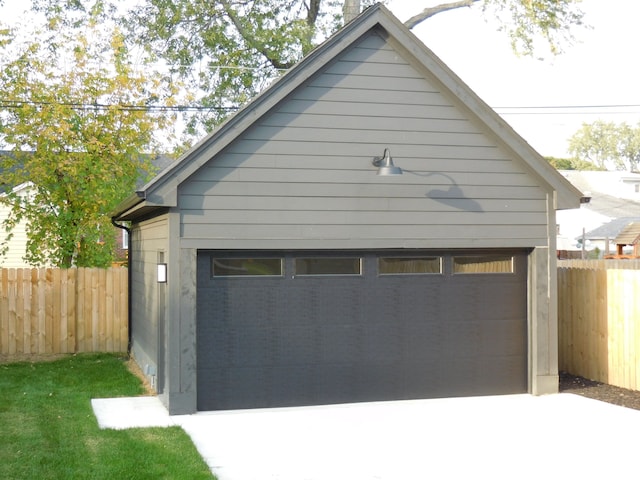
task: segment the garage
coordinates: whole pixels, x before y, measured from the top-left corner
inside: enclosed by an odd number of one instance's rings
[[[197,410],[221,410],[457,396],[521,393],[527,391],[526,252],[474,252],[462,253],[419,251],[336,252],[318,251],[269,252],[200,251],[198,255],[197,328]]]
[[[111,219],[115,222],[130,222],[131,353],[172,415],[215,410],[529,392],[535,395],[557,392],[556,210],[578,208],[581,194],[380,3],[353,20],[118,206]]]

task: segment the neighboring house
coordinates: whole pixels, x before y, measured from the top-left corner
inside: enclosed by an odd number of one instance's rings
[[[0,268],[30,268],[29,264],[25,262],[27,237],[26,232],[26,222],[22,221],[12,229],[12,235],[7,244],[8,249],[6,255],[0,255]],[[6,240],[7,234],[2,224],[9,217],[10,211],[10,207],[4,203],[0,202],[0,244]],[[12,191],[21,197],[28,197],[34,186],[30,181],[14,187]]]
[[[582,196],[382,5],[371,7],[320,46],[254,100],[123,203],[114,214],[115,221],[131,221],[132,353],[172,414],[211,410],[476,395],[557,392],[556,209],[577,208]]]
[[[129,235],[127,230],[118,228],[115,232],[115,243],[114,264],[119,265],[126,265],[128,260],[128,253]]]
[[[616,251],[614,240],[628,224],[640,220],[640,174],[616,171],[568,171],[560,171],[572,184],[590,198],[589,203],[581,205],[579,209],[566,210],[558,213],[557,217],[558,227],[558,251],[581,251],[584,237],[585,250],[592,251],[597,250],[601,256]]]
[[[592,250],[598,249],[601,257],[610,254],[616,254],[617,250],[617,242],[618,238],[627,227],[635,222],[640,222],[640,216],[636,217],[626,217],[616,218],[605,223],[599,227],[584,232],[584,242],[587,249]],[[581,247],[582,241],[582,235],[577,240],[578,247]]]

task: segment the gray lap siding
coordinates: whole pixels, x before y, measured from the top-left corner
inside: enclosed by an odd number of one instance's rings
[[[323,71],[315,75],[178,188],[178,205],[181,211],[181,238],[190,245],[206,238],[223,242],[223,249],[236,239],[246,248],[260,248],[260,242],[289,241],[292,248],[303,239],[327,240],[349,247],[369,248],[387,242],[387,247],[421,246],[428,248],[445,248],[452,244],[480,247],[547,246],[547,194],[529,173],[458,104],[395,51],[382,37],[372,33]],[[370,161],[387,147],[405,174],[399,177],[378,177]]]
[[[143,370],[147,365],[152,368],[150,372],[157,371],[161,362],[160,356],[161,352],[160,344],[163,334],[160,330],[158,309],[159,305],[157,276],[158,251],[168,252],[168,222],[166,216],[162,216],[136,224],[131,237],[130,252],[132,264],[131,308],[132,320],[132,354]]]

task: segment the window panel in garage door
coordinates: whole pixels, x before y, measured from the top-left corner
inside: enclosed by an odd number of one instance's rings
[[[217,258],[213,257],[212,262],[211,270],[213,276],[281,276],[283,273],[283,259],[279,258]]]
[[[328,257],[301,257],[295,259],[295,275],[362,275],[362,262],[360,258],[338,257],[334,258]]]
[[[453,256],[453,274],[479,274],[502,273],[514,273],[514,258],[510,255],[499,256],[493,255],[485,255],[481,256]]]
[[[406,275],[413,274],[442,274],[442,257],[382,257],[378,259],[378,271],[380,275],[398,275],[402,274]]]

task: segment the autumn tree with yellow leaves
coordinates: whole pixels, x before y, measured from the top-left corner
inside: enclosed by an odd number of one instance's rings
[[[25,222],[28,236],[26,260],[33,265],[50,264],[60,267],[83,266],[108,266],[112,261],[114,249],[114,230],[108,214],[119,202],[133,191],[137,181],[153,172],[148,152],[157,151],[158,134],[171,125],[173,113],[164,109],[156,110],[148,108],[151,103],[159,101],[166,106],[174,102],[175,88],[149,67],[133,64],[122,33],[115,27],[88,20],[82,28],[67,29],[55,22],[25,38],[25,27],[3,30],[0,48],[0,87],[2,108],[0,112],[0,140],[3,152],[0,156],[1,187],[4,192],[0,200],[9,206],[11,212],[3,226],[9,236],[19,222]],[[12,188],[28,182],[30,186],[28,196],[21,196],[12,192]]]

